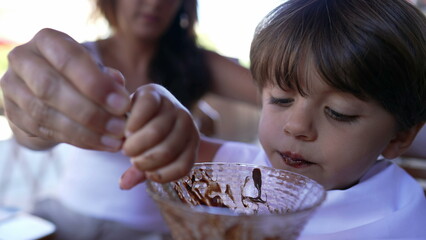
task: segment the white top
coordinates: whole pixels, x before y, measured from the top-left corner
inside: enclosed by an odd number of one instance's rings
[[[327,192],[326,200],[316,211],[308,222],[300,236],[299,240],[316,239],[314,240],[354,239],[426,239],[426,199],[422,188],[415,180],[397,165],[387,160],[378,160],[376,164],[363,176],[359,183],[346,190],[332,190]],[[228,143],[221,147],[215,157],[214,162],[234,162],[249,163],[267,166],[271,165],[262,149],[254,146],[240,143]]]
[[[59,152],[63,164],[62,175],[58,184],[58,189],[56,197],[66,206],[73,210],[89,216],[116,221],[124,224],[130,227],[144,231],[166,231],[166,226],[162,218],[156,205],[145,190],[145,184],[140,184],[130,190],[121,190],[118,183],[121,176],[127,168],[131,166],[129,158],[120,153],[111,153],[81,149],[67,144],[61,144],[54,150]]]

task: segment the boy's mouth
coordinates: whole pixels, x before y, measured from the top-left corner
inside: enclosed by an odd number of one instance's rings
[[[314,163],[307,161],[301,156],[298,154],[293,153],[289,152],[279,152],[282,158],[284,163],[289,166],[295,168],[303,168],[311,166]]]

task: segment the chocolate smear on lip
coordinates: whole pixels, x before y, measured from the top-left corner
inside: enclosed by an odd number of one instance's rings
[[[302,158],[298,158],[290,156],[286,154],[280,153],[281,156],[284,163],[294,168],[299,168],[307,166],[315,164]]]

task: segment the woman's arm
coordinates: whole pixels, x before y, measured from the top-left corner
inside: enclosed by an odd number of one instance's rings
[[[251,75],[250,71],[246,68],[228,58],[222,56],[216,53],[210,51],[206,51],[207,60],[212,74],[213,86],[212,93],[225,97],[244,102],[254,105],[259,105],[260,102],[259,93]]]

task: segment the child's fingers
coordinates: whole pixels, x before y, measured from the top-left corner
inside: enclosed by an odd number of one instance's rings
[[[144,178],[148,175],[147,169],[150,171],[149,176],[155,181],[164,182],[175,180],[187,174],[191,168],[196,158],[200,136],[193,120],[188,110],[173,97],[165,88],[154,84],[140,87],[132,99],[132,109],[126,127],[126,140],[123,146],[123,150],[125,154],[132,157],[132,163],[140,172],[145,173]],[[122,184],[126,187],[129,187],[136,182],[129,181]],[[129,175],[132,171],[125,173],[125,180]]]
[[[153,172],[149,172],[141,171],[133,165],[128,169],[125,172],[120,179],[119,184],[121,189],[126,190],[130,189],[148,179],[159,182],[164,183],[176,180],[188,174],[191,169],[196,158],[196,154],[198,146],[198,141],[192,140],[189,144],[188,148],[177,157],[175,161],[168,165],[164,167]]]
[[[176,113],[170,111],[160,115],[150,121],[144,126],[139,130],[135,131],[133,134],[127,136],[127,138],[124,143],[123,148],[124,154],[130,157],[134,157],[139,155],[149,149],[158,144],[166,138],[173,127]]]
[[[168,165],[154,171],[149,172],[145,172],[146,178],[157,182],[164,183],[176,180],[183,177],[188,174],[192,167],[196,159],[197,155],[198,145],[198,141],[194,139],[190,141],[188,147],[172,162]]]
[[[133,165],[130,167],[124,172],[119,181],[120,188],[124,190],[127,190],[132,188],[138,184],[141,183],[146,180],[146,176],[144,172],[140,171],[134,166]]]
[[[147,87],[143,86],[138,89],[134,94],[132,98],[132,103],[131,112],[128,117],[125,131],[127,135],[131,134],[141,128],[149,121],[155,116],[161,107],[161,97],[159,93],[154,91],[148,86]]]
[[[132,163],[137,166],[139,170],[146,171],[151,171],[161,167],[168,164],[172,161],[184,151],[188,147],[188,143],[191,138],[198,138],[198,134],[194,131],[191,135],[187,124],[191,124],[190,119],[185,117],[187,113],[183,111],[177,113],[177,120],[173,128],[164,140],[153,148],[148,150],[141,155],[136,157],[132,158]]]

